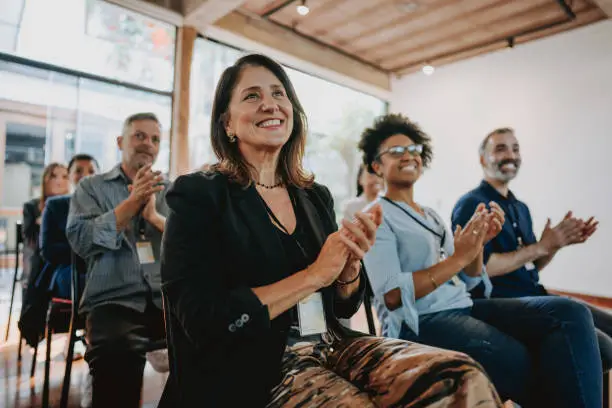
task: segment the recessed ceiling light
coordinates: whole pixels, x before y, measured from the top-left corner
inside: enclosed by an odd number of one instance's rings
[[[428,65],[423,66],[422,71],[425,75],[429,76],[433,74],[435,70],[435,69],[432,65],[426,64]]]
[[[404,0],[397,0],[396,3],[396,7],[402,12],[407,13],[411,13],[415,11],[419,8],[419,4],[418,3],[414,1]]]
[[[306,1],[304,0],[302,0],[301,4],[296,7],[297,12],[302,16],[304,16],[308,14],[310,10],[309,11],[309,7],[306,5]]]

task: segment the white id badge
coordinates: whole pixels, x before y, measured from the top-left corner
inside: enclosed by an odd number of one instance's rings
[[[316,292],[302,300],[297,304],[298,312],[298,319],[300,332],[301,336],[305,336],[324,333],[327,331],[327,327],[325,317],[322,296],[320,292]]]
[[[535,269],[536,269],[536,267],[534,263],[533,262],[529,262],[525,264],[525,267],[527,271],[531,271]]]
[[[151,243],[147,241],[146,241],[136,243],[137,251],[140,263],[141,264],[148,264],[155,263],[155,259]]]

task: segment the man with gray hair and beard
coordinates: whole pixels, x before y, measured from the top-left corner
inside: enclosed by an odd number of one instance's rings
[[[165,338],[162,304],[160,266],[160,246],[165,224],[165,217],[169,210],[165,200],[165,194],[168,184],[159,172],[151,169],[159,153],[162,130],[159,120],[153,113],[136,113],[125,120],[122,133],[116,140],[121,153],[121,162],[107,172],[84,179],[79,184],[71,201],[66,230],[67,237],[74,251],[87,262],[87,276],[79,312],[85,315],[87,346],[85,358],[89,366],[93,384],[92,407],[139,407],[146,354],[154,343]]]
[[[453,228],[466,225],[480,202],[487,205],[491,202],[497,202],[505,212],[505,222],[501,232],[484,247],[484,263],[493,285],[491,297],[510,298],[533,296],[549,296],[548,291],[539,282],[539,274],[551,261],[558,251],[565,247],[586,242],[597,229],[598,222],[592,216],[586,221],[575,217],[570,210],[559,223],[553,226],[549,217],[539,239],[534,235],[532,219],[528,206],[517,198],[509,188],[509,183],[516,177],[521,165],[521,157],[519,144],[512,128],[499,128],[488,134],[480,144],[480,163],[484,172],[484,179],[479,186],[461,197],[456,204],[452,212],[452,222]],[[605,372],[612,364],[612,315],[600,309],[585,303],[593,314]],[[472,297],[481,298],[485,295],[481,285],[472,290]]]

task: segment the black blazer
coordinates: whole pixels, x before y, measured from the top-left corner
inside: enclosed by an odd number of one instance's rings
[[[287,312],[270,321],[268,311],[250,288],[274,283],[288,276],[291,272],[280,240],[254,187],[243,188],[220,173],[206,173],[198,172],[178,178],[167,194],[167,202],[170,208],[163,239],[161,272],[167,335],[170,358],[170,374],[159,407],[265,407],[271,388],[280,381],[280,364],[286,342],[291,315]],[[320,247],[329,234],[337,230],[333,208],[333,200],[327,188],[315,183],[311,188],[294,190],[298,209],[304,213]],[[322,289],[327,321],[331,333],[337,337],[361,335],[341,326],[336,318],[349,318],[357,311],[363,298],[365,279],[361,279],[362,285],[355,295],[344,301],[336,297],[334,286]]]

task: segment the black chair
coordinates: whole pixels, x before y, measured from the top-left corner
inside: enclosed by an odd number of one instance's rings
[[[364,305],[368,327],[369,333],[370,335],[375,336],[377,335],[375,326],[374,321],[372,307],[372,300],[374,296],[372,288],[366,271],[365,266],[362,261],[362,268],[363,272],[361,277],[365,279],[365,284]]]
[[[609,371],[605,373],[604,372],[603,383],[603,407],[605,408],[609,408],[610,406],[610,373]]]
[[[84,318],[80,317],[78,311],[81,298],[81,271],[78,270],[77,256],[72,251],[71,258],[72,271],[71,276],[71,308],[70,325],[68,330],[69,336],[69,343],[66,358],[65,372],[62,387],[60,403],[60,408],[67,408],[71,376],[74,348],[76,341],[81,341],[85,344],[85,335],[77,336],[77,330],[85,328]]]
[[[81,295],[80,276],[76,255],[72,252],[71,257],[71,299],[52,298],[49,307],[47,315],[46,334],[46,351],[44,377],[42,403],[42,408],[48,408],[49,404],[49,390],[51,355],[51,346],[53,333],[69,333],[69,339],[68,350],[66,356],[66,369],[62,389],[62,394],[60,406],[67,406],[67,401],[70,383],[71,372],[74,350],[74,345],[77,340],[84,341],[84,336],[78,337],[76,334],[77,330],[84,328],[84,320],[79,318],[78,309]]]
[[[24,243],[22,231],[22,223],[18,221],[16,224],[15,233],[15,263],[13,281],[9,309],[9,313],[5,336],[5,343],[8,339],[10,330],[15,293],[18,284],[24,276],[19,276],[21,254],[22,254],[21,248]],[[37,359],[38,343],[34,347],[30,373],[30,378],[33,378],[35,374]],[[17,355],[18,364],[21,364],[22,358],[22,347],[24,340],[22,335],[20,334]]]
[[[14,301],[15,292],[17,287],[17,283],[20,281],[19,276],[20,252],[21,245],[23,242],[22,230],[22,226],[21,222],[17,222],[15,232],[15,264],[13,280],[10,303],[9,308],[8,320],[5,335],[5,342],[7,342],[9,337],[9,332],[11,324],[12,312]],[[20,340],[19,349],[19,360],[21,360],[21,342]]]
[[[85,321],[84,316],[79,315],[79,306],[81,299],[83,288],[81,282],[81,278],[84,273],[79,270],[78,256],[72,251],[71,258],[72,271],[71,276],[71,291],[70,314],[70,321],[68,330],[69,336],[69,343],[66,357],[65,372],[62,387],[60,403],[59,408],[67,408],[70,388],[74,348],[76,341],[81,341],[86,344],[85,335],[77,336],[77,331],[85,328]],[[165,339],[160,340],[151,341],[146,350],[147,352],[166,348],[167,344]],[[46,388],[47,401],[48,405],[48,369],[47,367],[45,372],[46,386],[42,388],[44,393]],[[44,402],[45,398],[43,393],[43,408],[47,407]]]

